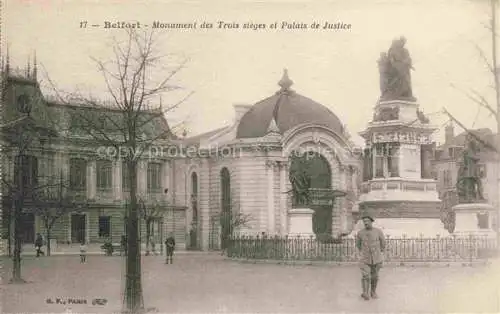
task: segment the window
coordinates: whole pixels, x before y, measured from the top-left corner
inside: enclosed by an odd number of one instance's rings
[[[221,199],[222,211],[225,212],[229,212],[231,208],[231,197],[230,192],[231,194],[230,179],[230,174],[227,168],[223,168],[220,173],[221,177]]]
[[[16,156],[15,168],[14,166],[15,171],[15,175],[22,175],[23,186],[26,190],[34,187],[38,185],[38,158],[34,156],[26,155]],[[19,169],[19,164],[21,166]]]
[[[110,190],[112,187],[112,162],[110,161],[102,160],[98,160],[96,164],[97,180],[97,188],[101,190]]]
[[[122,188],[124,191],[128,191],[130,190],[129,173],[128,166],[127,162],[122,162]]]
[[[147,186],[148,192],[159,192],[161,189],[161,165],[158,163],[148,163],[147,174]]]
[[[396,143],[379,143],[375,145],[375,178],[395,177],[399,177],[399,145]]]
[[[230,174],[227,168],[223,167],[220,173],[221,201],[221,222],[220,220],[221,228],[221,243],[223,249],[227,247],[228,242],[227,242],[233,230],[232,229],[231,197]]]
[[[388,145],[387,154],[388,152],[387,160],[389,175],[391,177],[399,177],[399,145],[395,144],[390,144]]]
[[[373,175],[373,165],[372,154],[370,148],[365,148],[363,154],[363,162],[364,160],[363,169],[363,181],[367,181],[372,179]]]
[[[477,213],[478,227],[480,229],[489,229],[489,217],[488,213]]]
[[[455,156],[455,151],[453,147],[449,147],[451,148],[448,148],[448,157],[450,158],[454,158]]]
[[[86,160],[79,158],[70,158],[70,190],[84,190],[86,187],[86,172],[87,164]]]
[[[101,238],[105,237],[104,238],[110,237],[111,231],[111,221],[110,216],[99,216],[99,237]]]
[[[383,178],[384,176],[384,159],[385,155],[384,148],[383,144],[376,144],[375,149],[375,177],[378,178]]]
[[[197,206],[198,200],[198,180],[196,172],[193,172],[191,176],[192,190],[191,198],[193,215],[192,220],[195,224],[198,220],[198,210]]]

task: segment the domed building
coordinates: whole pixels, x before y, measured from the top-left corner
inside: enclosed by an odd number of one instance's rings
[[[218,246],[221,238],[233,231],[251,234],[286,235],[292,233],[291,216],[294,209],[308,209],[312,217],[312,230],[316,236],[326,235],[336,236],[350,232],[353,207],[357,198],[357,184],[362,164],[341,120],[328,108],[296,92],[291,88],[293,83],[285,69],[282,79],[277,83],[280,87],[276,93],[252,105],[234,104],[235,116],[233,125],[183,140],[183,145],[197,147],[198,156],[186,159],[185,180],[177,182],[188,188],[185,193],[192,196],[187,212],[188,225],[197,231],[191,231],[191,242],[196,242],[204,248]],[[300,197],[300,189],[308,191],[307,197]]]
[[[276,93],[252,105],[234,104],[235,118],[231,125],[189,138],[158,137],[158,134],[172,134],[161,110],[144,108],[140,113],[149,122],[140,128],[146,137],[158,138],[146,153],[139,157],[137,169],[137,194],[142,203],[140,230],[143,247],[148,253],[148,242],[154,251],[154,244],[163,243],[167,235],[173,233],[178,248],[219,249],[229,235],[239,232],[247,234],[336,236],[350,232],[352,215],[357,198],[358,179],[362,163],[340,119],[326,107],[292,90],[292,83],[285,69]],[[103,117],[121,123],[122,116],[116,108],[104,106],[88,106],[71,102],[61,102],[43,94],[37,81],[36,66],[22,74],[14,73],[8,65],[0,72],[6,84],[2,94],[7,103],[1,115],[5,122],[0,131],[9,142],[3,156],[7,179],[12,180],[19,169],[15,165],[17,137],[27,126],[50,131],[50,136],[33,135],[37,139],[28,148],[29,162],[24,170],[33,189],[40,182],[52,182],[53,178],[69,183],[67,195],[74,202],[57,213],[57,218],[47,216],[31,202],[21,209],[22,241],[30,250],[36,233],[44,233],[54,249],[70,248],[72,243],[102,244],[107,241],[117,244],[127,231],[127,209],[130,189],[126,164],[108,153],[108,149],[86,133],[78,119],[81,115],[97,120],[97,128],[105,128]],[[12,220],[5,209],[2,227],[4,237],[11,241],[13,234]],[[2,199],[2,208],[13,208],[13,194]],[[27,103],[32,108],[28,119],[17,119],[25,113]],[[45,228],[48,218],[55,222],[52,228]],[[46,209],[53,203],[44,203]]]

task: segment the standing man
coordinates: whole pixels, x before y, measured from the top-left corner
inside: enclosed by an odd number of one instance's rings
[[[175,241],[173,233],[170,233],[168,238],[167,238],[165,242],[166,250],[166,264],[168,264],[170,259],[170,264],[173,264],[173,256],[175,248]]]
[[[44,244],[44,240],[41,234],[39,233],[37,233],[35,241],[36,255],[36,257],[40,257],[40,255],[44,255],[44,253],[42,250],[42,248]]]
[[[361,218],[365,228],[357,233],[356,240],[356,246],[360,254],[360,265],[362,276],[362,286],[363,292],[361,296],[364,300],[369,300],[371,295],[372,298],[378,298],[376,291],[379,271],[382,265],[383,259],[383,253],[385,249],[385,240],[383,232],[380,229],[373,227],[374,220],[370,215],[366,215]],[[369,292],[371,287],[371,292]]]

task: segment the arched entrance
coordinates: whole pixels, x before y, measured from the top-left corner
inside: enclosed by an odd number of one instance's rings
[[[294,153],[290,158],[291,160],[290,173],[303,173],[307,179],[310,189],[318,189],[331,190],[332,176],[330,166],[325,157],[318,153],[309,152],[304,154]],[[313,230],[316,235],[332,234],[332,219],[333,203],[332,201],[322,202],[315,199],[315,194],[311,193],[311,198],[307,207],[314,210],[313,219]],[[300,207],[303,205],[292,204],[293,207]]]

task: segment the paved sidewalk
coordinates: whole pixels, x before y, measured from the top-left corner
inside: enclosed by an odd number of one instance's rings
[[[173,265],[166,265],[162,256],[142,257],[142,274],[145,306],[155,308],[160,313],[388,313],[500,313],[500,261],[495,261],[490,265],[479,267],[414,268],[410,267],[390,267],[382,269],[379,291],[380,299],[365,301],[360,298],[360,275],[358,267],[337,267],[329,265],[318,267],[301,265],[243,264],[229,260],[215,253],[176,255]],[[23,278],[30,282],[20,285],[4,284],[0,286],[3,299],[3,313],[37,312],[58,313],[71,311],[75,313],[110,313],[119,311],[122,303],[123,279],[125,259],[120,257],[90,256],[87,263],[81,264],[76,256],[55,256],[46,258],[23,257]],[[66,301],[70,298],[87,302],[87,304],[47,303],[47,299]],[[106,305],[91,305],[95,298],[106,299]],[[10,275],[12,263],[6,262],[4,274]]]

